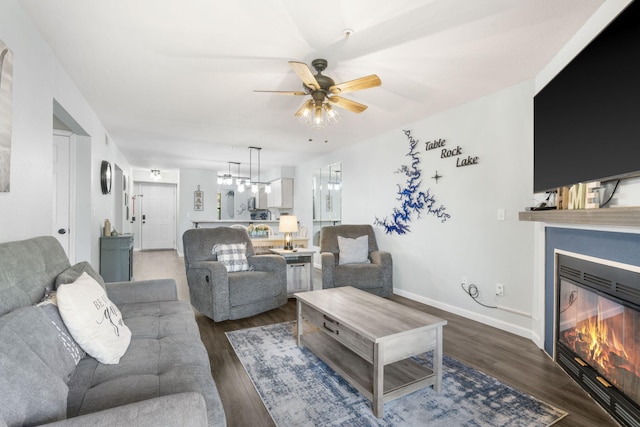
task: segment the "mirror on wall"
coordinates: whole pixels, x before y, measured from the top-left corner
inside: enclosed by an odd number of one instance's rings
[[[337,162],[314,170],[312,183],[313,187],[313,230],[312,245],[319,246],[320,231],[323,226],[340,224],[341,220],[342,169],[341,163]]]
[[[250,220],[250,213],[248,209],[248,198],[251,193],[243,192],[238,192],[235,186],[229,185],[223,185],[219,187],[219,192],[217,196],[218,204],[217,211],[219,220],[234,220],[241,221]]]

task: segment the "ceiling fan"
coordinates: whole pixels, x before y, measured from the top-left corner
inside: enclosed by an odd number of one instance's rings
[[[332,78],[322,74],[328,63],[326,59],[314,59],[311,64],[318,73],[314,75],[306,63],[295,61],[289,61],[289,64],[303,82],[304,91],[275,91],[257,90],[253,92],[264,92],[285,95],[302,96],[311,95],[311,99],[307,100],[294,115],[316,127],[326,125],[326,122],[335,122],[340,119],[337,111],[333,110],[330,103],[358,114],[369,108],[363,104],[344,98],[338,95],[380,86],[382,81],[375,74],[342,83],[336,84]],[[323,113],[326,114],[326,121]]]

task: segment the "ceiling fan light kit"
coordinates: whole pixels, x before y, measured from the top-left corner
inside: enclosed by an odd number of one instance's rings
[[[331,77],[322,74],[328,64],[327,59],[314,59],[311,64],[318,73],[314,75],[309,67],[304,63],[296,61],[289,61],[289,64],[303,82],[304,91],[262,91],[258,90],[254,92],[265,92],[285,95],[302,96],[310,95],[311,99],[307,100],[295,114],[301,122],[305,123],[315,128],[322,128],[340,121],[341,117],[337,110],[333,109],[332,104],[355,113],[361,113],[367,109],[366,105],[344,98],[339,95],[382,85],[378,76],[374,74],[346,82],[337,84]]]

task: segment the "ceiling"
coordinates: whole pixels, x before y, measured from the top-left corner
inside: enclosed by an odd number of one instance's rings
[[[535,77],[605,0],[326,0],[322,2],[303,0],[246,0],[224,1],[200,0],[20,0],[21,5],[30,16],[133,168],[172,170],[183,168],[226,170],[229,161],[241,162],[243,175],[248,170],[249,146],[261,147],[262,171],[278,165],[293,165],[375,136],[428,116]],[[338,83],[375,73],[381,78],[383,86],[343,95],[370,107],[360,115],[341,109],[342,121],[321,131],[302,125],[293,115],[308,97],[256,93],[252,90],[302,90],[302,82],[286,62],[293,60],[309,63],[316,58],[326,58],[330,63],[325,73]],[[353,29],[353,34],[345,38],[344,29]]]

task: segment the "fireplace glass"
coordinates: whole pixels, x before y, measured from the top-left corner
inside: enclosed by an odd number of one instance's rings
[[[576,285],[569,281],[560,279],[559,308],[559,328],[558,341],[594,369],[605,379],[616,387],[635,403],[640,405],[640,312],[610,299],[586,288]]]

